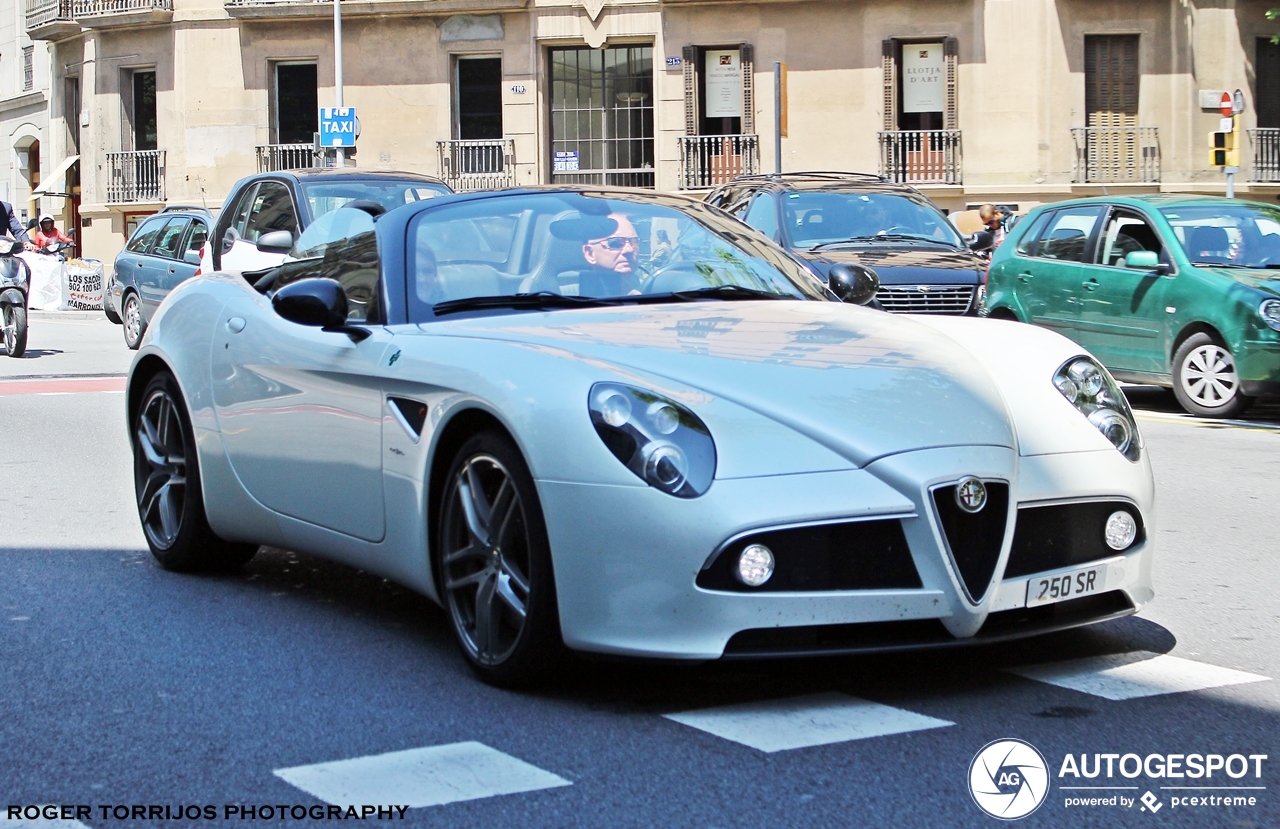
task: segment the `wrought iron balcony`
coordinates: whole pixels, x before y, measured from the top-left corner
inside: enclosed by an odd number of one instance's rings
[[[1158,183],[1161,178],[1161,157],[1157,127],[1094,127],[1072,128],[1075,150],[1073,183]]]
[[[892,181],[902,183],[956,185],[962,184],[962,155],[960,130],[912,130],[908,131],[886,131],[878,133],[880,156],[880,174]]]
[[[108,168],[107,203],[160,202],[165,201],[165,150],[145,150],[147,151],[110,152],[105,154]]]
[[[1253,128],[1247,130],[1252,151],[1252,159],[1250,180],[1257,182],[1280,182],[1280,128]]]
[[[678,188],[682,190],[695,189],[708,189],[727,182],[740,175],[753,175],[759,172],[759,143],[757,134],[729,135],[679,136],[679,171]]]
[[[73,17],[85,28],[106,28],[122,26],[134,26],[149,23],[162,23],[171,21],[173,12],[173,0],[73,0]]]
[[[473,13],[485,11],[523,10],[530,0],[343,0],[343,17],[370,15],[381,16],[390,13]],[[313,18],[332,18],[332,0],[224,0],[224,7],[229,17],[246,19]]]
[[[310,143],[298,143],[294,144],[270,144],[256,146],[258,172],[271,172],[284,170],[301,169],[325,166],[321,159],[317,158],[314,145]]]
[[[79,33],[81,26],[73,20],[73,0],[26,0],[25,9],[25,23],[28,36],[33,40],[48,40],[60,38],[69,34]]]
[[[457,140],[437,141],[438,159],[440,177],[456,191],[468,191],[494,189],[515,186],[514,140],[508,138],[483,140]]]

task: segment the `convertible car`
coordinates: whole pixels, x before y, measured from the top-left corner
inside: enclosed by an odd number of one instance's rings
[[[875,292],[867,274],[841,268],[825,286],[786,252],[714,206],[650,192],[574,186],[449,196],[392,209],[364,202],[330,212],[307,228],[282,267],[253,287],[237,276],[214,273],[185,281],[161,305],[132,367],[126,396],[139,514],[149,546],[162,567],[179,571],[240,566],[264,543],[329,557],[413,587],[442,604],[463,654],[482,679],[507,686],[541,681],[571,652],[692,660],[842,653],[989,642],[1093,623],[1133,613],[1152,598],[1153,488],[1150,466],[1132,413],[1108,372],[1075,343],[1053,332],[996,320],[892,315],[858,306]]]

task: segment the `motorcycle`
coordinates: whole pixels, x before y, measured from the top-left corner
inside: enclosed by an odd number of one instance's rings
[[[0,251],[0,321],[2,325],[4,346],[9,357],[22,357],[26,349],[28,332],[27,309],[27,296],[30,286],[30,269],[16,254],[24,250],[23,242],[14,242],[7,252]]]

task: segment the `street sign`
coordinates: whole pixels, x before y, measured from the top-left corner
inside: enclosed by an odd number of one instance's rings
[[[322,147],[331,148],[337,147],[346,148],[355,147],[358,133],[358,123],[355,107],[321,107],[319,111],[320,142]]]
[[[1233,94],[1232,99],[1232,113],[1237,115],[1243,112],[1245,108],[1245,101],[1243,93],[1241,89],[1236,89]]]
[[[1223,91],[1220,101],[1220,112],[1223,117],[1231,117],[1234,113],[1234,104],[1233,97],[1230,93]]]

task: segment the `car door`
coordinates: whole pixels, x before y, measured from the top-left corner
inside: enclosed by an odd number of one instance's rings
[[[1160,272],[1170,270],[1171,262],[1163,241],[1150,220],[1137,210],[1114,206],[1109,213],[1090,261],[1081,267],[1082,284],[1077,307],[1076,339],[1111,369],[1157,374],[1164,372],[1164,295],[1167,278]],[[1156,253],[1164,267],[1159,269],[1125,267],[1125,256],[1136,251],[1151,251]]]
[[[139,280],[139,290],[146,319],[150,320],[158,306],[167,294],[171,268],[180,248],[190,221],[189,217],[182,216],[169,219],[160,231],[150,252],[142,258]]]
[[[751,201],[743,216],[743,220],[747,225],[760,231],[776,242],[781,242],[780,226],[777,202],[773,194],[767,191],[759,191]]]
[[[156,216],[144,221],[136,231],[124,249],[117,257],[115,261],[116,276],[115,281],[119,283],[121,295],[117,303],[123,303],[123,292],[127,290],[138,291],[142,278],[142,272],[146,263],[146,258],[156,238],[168,221],[164,216]]]
[[[1082,277],[1081,270],[1089,252],[1105,206],[1097,203],[1065,207],[1055,211],[1036,241],[1032,257],[1021,262],[1015,277],[1020,284],[1019,294],[1028,300],[1023,304],[1033,323],[1056,330],[1074,339],[1076,334],[1077,302]]]
[[[287,230],[297,236],[299,226],[297,209],[287,186],[281,181],[267,180],[259,183],[256,189],[236,206],[237,211],[222,240],[221,269],[228,272],[239,273],[273,267],[283,261],[283,254],[258,252],[256,243],[263,234],[278,230]]]
[[[351,324],[367,324],[371,335],[358,341],[344,333],[305,326],[278,317],[267,298],[247,293],[229,302],[222,312],[213,343],[213,398],[229,461],[247,490],[264,505],[283,515],[368,541],[381,541],[385,531],[381,454],[383,401],[380,376],[394,337],[381,323],[377,251],[370,216],[362,213],[368,229],[321,248],[320,254],[290,264],[288,281],[312,276],[338,278],[349,296]]]

